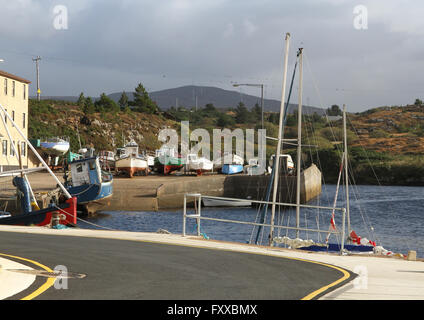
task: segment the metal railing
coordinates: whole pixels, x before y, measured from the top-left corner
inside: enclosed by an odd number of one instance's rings
[[[271,224],[236,220],[217,218],[207,217],[201,216],[201,206],[203,198],[210,199],[233,201],[262,204],[272,205],[272,202],[266,201],[233,198],[210,196],[205,196],[198,193],[187,193],[184,195],[183,216],[183,226],[182,235],[186,237],[186,222],[187,218],[196,219],[197,221],[197,236],[201,236],[200,225],[200,220],[209,220],[221,222],[241,224],[266,227],[271,227]],[[340,231],[314,229],[276,225],[272,226],[277,229],[282,229],[314,232],[319,233],[336,234],[341,236],[341,248],[340,253],[344,252],[345,225],[346,208],[336,208],[324,206],[319,206],[303,204],[300,204],[299,207],[304,208],[311,208],[327,210],[334,210],[342,212],[342,227]],[[187,198],[189,197],[194,198],[194,202],[197,213],[195,214],[187,214]],[[276,202],[275,204],[279,206],[297,207],[298,205],[291,203],[284,203]]]

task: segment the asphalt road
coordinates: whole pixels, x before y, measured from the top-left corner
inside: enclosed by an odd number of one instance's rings
[[[35,299],[74,300],[98,299],[132,300],[136,299],[163,300],[297,300],[343,277],[342,272],[328,266],[302,261],[255,254],[134,241],[64,236],[54,236],[4,232],[0,232],[0,253],[12,255],[33,260],[53,269],[59,265],[65,266],[69,272],[86,274],[84,279],[68,279],[68,289],[59,290],[51,287]],[[36,289],[47,278],[37,277],[37,281],[24,292],[10,299],[19,299]]]

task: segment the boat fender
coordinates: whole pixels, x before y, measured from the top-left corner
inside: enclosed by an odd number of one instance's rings
[[[14,186],[18,188],[19,191],[23,193],[23,197],[21,199],[21,208],[23,212],[24,213],[28,213],[32,211],[30,192],[29,187],[27,181],[23,178],[17,176],[13,178],[12,182]]]

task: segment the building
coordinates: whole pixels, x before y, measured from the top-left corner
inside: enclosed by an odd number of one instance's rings
[[[0,70],[0,103],[26,137],[28,137],[28,97],[30,81],[6,72]],[[0,139],[1,143],[0,148],[0,171],[2,171],[19,168],[20,164],[18,159],[18,155],[16,155],[12,146],[6,129],[2,120],[0,123]],[[10,120],[5,117],[4,121],[5,121],[11,137],[14,142],[17,152],[21,154],[21,163],[24,168],[28,167],[28,145],[13,126]]]

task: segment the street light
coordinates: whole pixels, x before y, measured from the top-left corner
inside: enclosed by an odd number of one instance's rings
[[[263,89],[264,85],[262,84],[239,84],[235,83],[237,84],[233,84],[233,87],[245,86],[260,87],[261,89],[261,126],[263,130],[264,128],[264,111],[263,107],[264,107]]]

